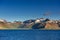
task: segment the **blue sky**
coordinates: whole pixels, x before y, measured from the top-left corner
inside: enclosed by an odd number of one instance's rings
[[[30,19],[41,18],[43,17],[53,19],[60,19],[60,13],[59,15],[60,11],[60,1],[58,0],[0,0],[0,18],[5,19],[8,21],[18,20],[22,21]],[[45,12],[50,12],[51,13],[50,16],[43,16],[43,14],[47,13]]]

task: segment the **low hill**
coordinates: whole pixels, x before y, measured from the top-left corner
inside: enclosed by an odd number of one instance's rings
[[[59,29],[59,28],[58,24],[54,23],[46,23],[45,29]]]

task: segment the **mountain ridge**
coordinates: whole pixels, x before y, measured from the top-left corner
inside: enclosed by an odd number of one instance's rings
[[[60,29],[60,20],[51,20],[47,18],[38,18],[40,19],[35,19],[27,20],[23,22],[20,21],[8,22],[6,20],[2,19],[0,21],[0,29],[4,29],[5,28],[9,29],[10,28],[14,28],[12,29],[17,28],[17,29],[20,28],[24,28],[37,29],[43,29],[41,28],[46,29]]]

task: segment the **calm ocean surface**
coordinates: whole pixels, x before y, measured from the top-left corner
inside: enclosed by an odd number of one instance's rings
[[[60,30],[0,30],[0,40],[60,40]]]

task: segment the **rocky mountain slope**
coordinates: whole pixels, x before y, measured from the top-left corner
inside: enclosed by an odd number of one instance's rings
[[[37,19],[27,20],[23,22],[20,21],[8,22],[6,20],[0,19],[0,29],[7,29],[5,28],[10,29],[18,28],[22,28],[35,29],[60,29],[60,21],[58,20],[53,20],[42,18]]]

